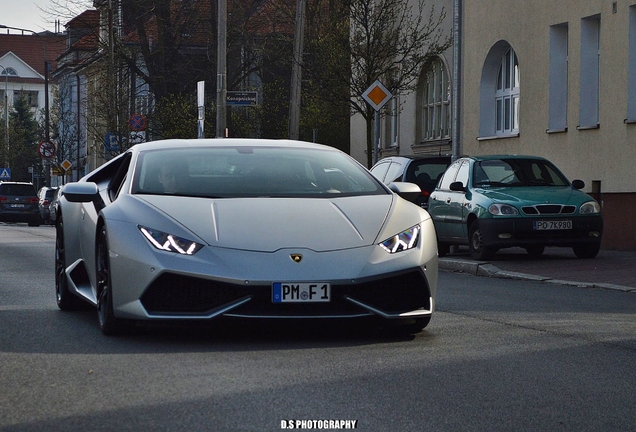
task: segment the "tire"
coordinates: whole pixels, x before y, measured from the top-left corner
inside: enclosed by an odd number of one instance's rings
[[[109,336],[114,336],[122,334],[126,329],[126,325],[125,320],[116,317],[114,313],[113,303],[112,286],[110,270],[109,248],[108,248],[106,228],[102,226],[99,232],[98,242],[96,248],[97,295],[97,308],[99,327],[103,334]]]
[[[55,260],[55,278],[56,298],[58,307],[60,310],[69,311],[79,309],[80,304],[80,300],[69,291],[68,286],[68,281],[65,272],[66,268],[65,261],[64,228],[61,217],[56,227]]]
[[[600,250],[600,243],[596,244],[591,244],[574,246],[573,249],[574,252],[577,257],[583,259],[588,259],[595,258],[598,254]]]
[[[438,256],[440,257],[444,257],[449,253],[450,249],[450,248],[449,244],[445,243],[440,243],[439,241],[437,245],[438,251]]]
[[[537,258],[541,256],[544,253],[545,247],[544,245],[533,245],[525,248],[528,254],[533,257]]]
[[[472,259],[480,261],[488,260],[492,259],[497,250],[496,248],[489,247],[483,246],[483,235],[477,220],[470,225],[469,232],[469,239],[468,237],[470,253]]]

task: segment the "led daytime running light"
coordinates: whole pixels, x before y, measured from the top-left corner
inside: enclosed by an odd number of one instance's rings
[[[411,249],[417,246],[421,229],[419,225],[416,225],[398,234],[391,238],[384,241],[379,244],[385,251],[391,254]]]
[[[192,255],[202,248],[202,245],[176,236],[151,229],[143,227],[138,227],[146,239],[156,248],[164,251],[178,253],[184,255]]]

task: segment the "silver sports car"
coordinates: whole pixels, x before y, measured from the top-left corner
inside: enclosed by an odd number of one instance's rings
[[[56,290],[58,306],[63,310],[76,309],[84,300],[97,308],[100,328],[107,335],[119,334],[137,320],[208,320],[218,317],[277,319],[377,319],[392,329],[411,332],[422,330],[431,320],[438,278],[438,263],[435,228],[427,212],[407,200],[417,197],[420,188],[407,182],[385,186],[347,154],[328,146],[294,141],[243,139],[203,139],[195,140],[168,140],[138,144],[76,182],[67,184],[57,209],[56,262]]]

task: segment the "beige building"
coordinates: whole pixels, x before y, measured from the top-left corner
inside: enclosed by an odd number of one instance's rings
[[[542,156],[551,160],[571,179],[583,179],[586,184],[585,191],[592,194],[602,203],[605,221],[603,249],[636,249],[636,183],[634,165],[636,158],[636,1],[586,0],[534,1],[491,0],[486,1],[462,1],[462,19],[459,130],[459,153],[472,155],[487,154],[528,154]],[[450,154],[452,131],[445,136],[437,132],[444,123],[433,116],[431,132],[427,128],[427,113],[439,106],[443,117],[445,101],[425,101],[426,91],[400,96],[402,110],[398,112],[398,146],[385,145],[382,153],[415,154],[430,151],[436,147]],[[440,60],[452,77],[452,54]],[[387,134],[389,122],[385,120],[382,134]],[[431,71],[423,71],[422,80],[431,75]]]

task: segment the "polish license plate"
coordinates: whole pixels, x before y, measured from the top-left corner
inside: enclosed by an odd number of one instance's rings
[[[10,208],[24,208],[25,206],[25,204],[10,204]]]
[[[280,282],[272,284],[272,303],[302,303],[325,302],[329,302],[331,291],[330,283],[321,282],[311,283],[299,283]]]
[[[572,220],[565,220],[553,221],[550,220],[546,221],[533,221],[533,230],[572,230]]]

